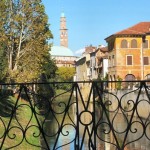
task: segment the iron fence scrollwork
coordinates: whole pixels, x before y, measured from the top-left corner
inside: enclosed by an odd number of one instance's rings
[[[0,91],[0,149],[28,149],[26,148],[47,150],[68,149],[80,150],[84,149],[95,150],[104,149],[119,150],[132,149],[137,147],[142,148],[137,144],[145,142],[145,148],[150,146],[150,111],[149,107],[150,103],[150,89],[147,81],[137,81],[139,86],[128,89],[111,89],[112,85],[118,82],[101,81],[99,82],[94,82],[88,82],[44,83],[12,84],[14,85],[6,84],[2,84]],[[43,88],[37,88],[37,91],[34,87],[44,86],[45,84],[50,86],[49,90],[39,91]],[[80,86],[84,84],[84,86]]]

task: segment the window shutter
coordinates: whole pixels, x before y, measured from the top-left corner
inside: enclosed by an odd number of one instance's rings
[[[134,38],[131,42],[131,48],[137,48],[137,42]]]
[[[127,65],[132,65],[132,56],[127,56]]]
[[[146,41],[143,43],[143,48],[148,48],[148,40],[144,40]]]
[[[127,39],[126,41],[125,39],[121,41],[121,48],[127,48]]]
[[[149,65],[149,61],[148,57],[144,57],[143,62],[144,60],[144,65]]]

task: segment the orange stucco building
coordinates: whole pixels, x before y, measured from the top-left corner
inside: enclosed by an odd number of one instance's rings
[[[150,22],[141,22],[131,27],[111,35],[105,39],[108,44],[108,61],[109,65],[108,66],[108,70],[109,80],[112,81],[118,80],[118,78],[120,78],[125,81],[130,80],[141,80],[150,79]]]

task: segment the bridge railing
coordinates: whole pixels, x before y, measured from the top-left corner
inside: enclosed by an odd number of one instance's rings
[[[106,81],[94,82],[63,82],[41,83],[31,83],[9,84],[0,84],[0,149],[40,149],[45,150],[54,149],[52,150],[61,149],[72,149],[76,150],[89,149],[97,150],[100,149],[115,150],[144,149],[142,148],[148,149],[150,146],[150,89],[148,81],[130,81],[126,82],[122,81],[112,81],[114,82]]]

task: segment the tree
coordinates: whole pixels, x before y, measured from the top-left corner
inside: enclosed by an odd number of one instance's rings
[[[73,77],[75,74],[75,68],[70,67],[72,68],[66,67],[59,67],[57,71],[56,72],[57,76],[57,80],[60,81],[67,81],[65,82],[69,81],[73,81]]]
[[[49,63],[51,64],[53,63],[49,54],[50,48],[50,44],[48,44],[48,40],[52,38],[51,32],[49,29],[48,18],[45,13],[45,9],[43,5],[40,0],[1,0],[0,7],[0,30],[1,32],[0,41],[6,45],[5,50],[7,61],[8,67],[8,73],[10,80],[21,82],[27,81],[26,82],[37,80],[42,73],[47,72],[46,69]]]
[[[60,82],[72,82],[73,81],[73,77],[75,74],[75,68],[70,67],[72,68],[66,67],[59,67],[57,71],[56,72],[56,77],[55,79],[54,77],[55,81]],[[57,88],[64,89],[62,90],[67,90],[71,88],[71,84],[66,84],[68,83],[64,84],[65,83],[61,84],[58,84]]]
[[[5,47],[2,42],[0,45],[1,46],[0,53],[0,82],[3,82],[5,79],[7,72],[7,66],[6,55],[4,49],[5,51]]]

